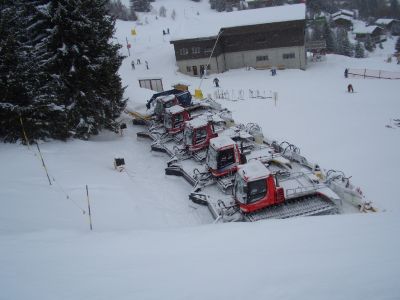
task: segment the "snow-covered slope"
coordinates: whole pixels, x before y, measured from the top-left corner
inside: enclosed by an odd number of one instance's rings
[[[400,289],[397,282],[400,277],[400,209],[398,187],[400,128],[386,128],[391,119],[400,118],[399,81],[344,78],[343,71],[347,67],[400,71],[400,65],[384,63],[385,57],[394,49],[394,40],[389,40],[367,59],[353,59],[329,54],[326,61],[309,64],[307,71],[285,70],[272,77],[268,70],[234,70],[218,75],[222,88],[234,96],[242,89],[246,100],[236,101],[218,100],[233,111],[233,117],[240,122],[255,122],[261,125],[267,137],[296,144],[305,156],[323,167],[343,170],[380,210],[377,214],[356,214],[258,222],[254,224],[214,224],[206,208],[191,203],[186,199],[191,187],[180,178],[164,176],[165,155],[150,152],[150,142],[136,138],[137,127],[133,127],[127,118],[128,129],[122,138],[107,131],[89,141],[47,142],[40,145],[53,185],[49,185],[35,147],[30,150],[20,145],[0,144],[0,299],[24,299],[28,298],[53,299],[222,299],[266,298],[295,299],[395,299],[400,297]],[[189,17],[204,18],[204,26],[214,26],[207,22],[207,16],[218,14],[209,9],[208,1],[158,0],[152,6],[167,8],[167,18],[155,18],[155,14],[140,14],[141,24],[117,21],[116,40],[125,45],[127,39],[132,44],[131,55],[125,59],[120,70],[130,107],[141,108],[152,93],[139,88],[138,77],[162,76],[165,89],[178,80],[190,82],[192,91],[199,86],[201,80],[177,73],[172,45],[168,41]],[[248,89],[278,92],[278,103],[263,99],[249,99]],[[89,232],[85,184],[89,187],[94,232]],[[125,157],[128,172],[118,173],[113,168],[113,159],[117,156]],[[201,87],[204,94],[214,95],[213,77],[204,80]],[[352,83],[356,93],[348,95],[345,91],[348,83]],[[143,63],[132,70],[130,63],[139,57]],[[177,13],[176,21],[169,18],[173,8]],[[130,36],[131,28],[136,28],[137,37]],[[172,34],[163,36],[162,30],[168,28]],[[145,61],[149,63],[150,70],[145,69]]]

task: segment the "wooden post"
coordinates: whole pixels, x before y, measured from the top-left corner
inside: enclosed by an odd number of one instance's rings
[[[46,166],[40,150],[38,143],[36,143],[37,148],[42,162],[43,167],[45,170],[48,180],[50,185],[52,185],[47,169],[47,167]]]
[[[19,117],[22,128],[22,129],[24,136],[26,142],[29,150],[30,150],[30,144],[25,130],[22,119],[21,114],[20,117]]]
[[[88,212],[90,225],[90,229],[92,232],[93,228],[92,226],[91,211],[89,197],[88,189],[88,185],[86,185],[87,203],[88,201]]]

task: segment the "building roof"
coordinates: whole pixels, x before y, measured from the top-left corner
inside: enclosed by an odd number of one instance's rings
[[[222,12],[204,16],[200,15],[195,18],[190,19],[183,23],[172,38],[171,41],[200,38],[215,37],[218,35],[221,29],[226,28],[272,23],[301,20],[305,20],[305,15],[306,9],[305,4],[296,4],[292,5],[288,5],[247,10],[243,10],[230,12]]]
[[[375,24],[382,25],[387,25],[391,23],[392,22],[399,22],[399,20],[393,19],[381,18],[377,20],[376,20]]]
[[[353,17],[354,16],[354,12],[352,11],[342,9],[340,10],[339,11],[332,14],[333,19],[334,17],[342,15],[342,16],[344,15]]]
[[[354,27],[353,32],[353,33],[358,34],[372,34],[375,30],[380,29],[380,30],[383,28],[376,26],[367,26],[360,24],[358,24]]]
[[[335,21],[336,21],[340,19],[345,20],[351,22],[353,22],[353,18],[349,16],[345,15],[336,15],[338,16],[334,16],[333,19]]]

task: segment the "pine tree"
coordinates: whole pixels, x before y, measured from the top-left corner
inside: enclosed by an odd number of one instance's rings
[[[171,19],[174,20],[176,19],[176,12],[174,8],[171,14]]]
[[[226,5],[226,1],[224,0],[216,0],[215,5],[215,9],[219,12],[225,11]]]
[[[396,52],[399,53],[400,53],[400,36],[397,40],[395,47]]]
[[[150,12],[151,8],[150,1],[148,0],[130,0],[130,7],[131,11],[146,12]]]
[[[337,32],[337,46],[338,44],[337,52],[338,54],[347,56],[352,57],[353,55],[353,47],[350,41],[349,42],[348,34],[346,30],[342,28],[339,28]]]
[[[162,5],[159,9],[159,15],[160,17],[164,17],[164,18],[166,17],[167,11],[165,7],[163,6]]]
[[[360,42],[358,41],[355,47],[355,57],[358,58],[363,58],[365,57],[364,48]]]
[[[371,39],[370,35],[367,35],[365,40],[364,42],[364,46],[367,51],[372,52],[374,50],[375,46]]]
[[[327,51],[331,53],[335,53],[337,48],[337,45],[334,34],[327,21],[324,23],[323,32],[323,36],[326,42],[326,45]]]

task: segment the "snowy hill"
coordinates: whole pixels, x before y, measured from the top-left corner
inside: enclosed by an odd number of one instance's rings
[[[88,141],[49,142],[39,144],[52,182],[50,187],[36,148],[5,144],[0,145],[0,201],[0,299],[245,299],[396,299],[400,297],[400,289],[397,282],[400,277],[400,210],[398,186],[400,131],[391,120],[400,119],[399,82],[390,80],[343,78],[344,68],[364,68],[400,72],[400,66],[383,62],[394,49],[394,40],[389,39],[382,50],[378,49],[365,60],[329,55],[325,61],[310,63],[306,71],[282,70],[273,78],[268,70],[233,70],[217,75],[223,88],[234,97],[242,89],[246,99],[238,101],[217,100],[232,111],[234,119],[242,123],[254,122],[259,124],[268,138],[294,143],[307,158],[327,169],[343,170],[381,212],[374,214],[356,214],[264,221],[255,223],[215,224],[206,208],[190,203],[187,198],[191,188],[183,179],[164,175],[165,155],[150,152],[150,143],[136,138],[136,133],[140,128],[132,126],[128,116],[123,116],[129,126],[123,137],[106,131]],[[167,18],[156,18],[154,13],[139,14],[140,23],[118,21],[115,38],[122,44],[132,43],[131,56],[125,59],[120,69],[130,107],[141,108],[152,93],[139,87],[138,78],[153,76],[162,77],[165,90],[180,79],[189,82],[191,91],[199,86],[201,80],[177,73],[173,49],[169,41],[188,18],[198,18],[207,27],[207,16],[218,13],[209,9],[208,1],[158,0],[152,4],[156,9],[163,5],[167,8]],[[278,93],[278,101],[249,98],[248,89]],[[115,172],[112,163],[115,156],[124,156],[128,172]],[[89,187],[94,232],[89,231],[85,184]],[[202,82],[203,94],[214,95],[213,76]],[[131,60],[141,58],[142,64],[131,70]],[[345,87],[352,82],[356,93],[348,94]],[[176,21],[169,18],[173,8],[177,13]],[[170,28],[171,35],[163,36],[162,29]],[[131,28],[136,28],[137,36],[130,36]],[[148,61],[150,69],[146,69],[144,61]],[[126,47],[121,50],[128,56]]]

